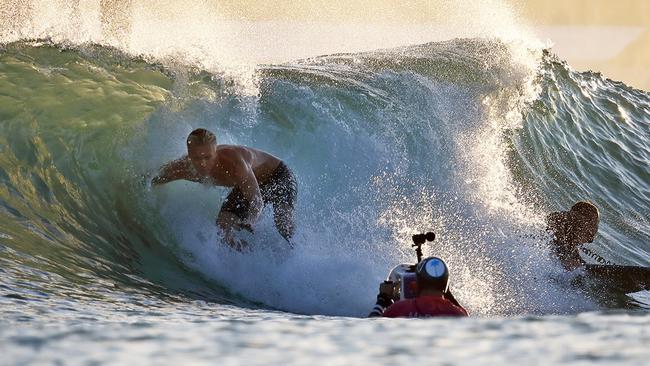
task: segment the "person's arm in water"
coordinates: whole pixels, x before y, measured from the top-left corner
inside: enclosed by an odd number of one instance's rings
[[[257,222],[264,205],[257,180],[250,166],[244,160],[239,157],[233,157],[220,162],[224,171],[231,172],[231,176],[235,182],[234,187],[240,191],[249,204],[249,209],[245,220],[243,220],[232,212],[221,211],[217,218],[217,225],[222,229],[224,240],[233,248],[240,250],[248,245],[244,242],[238,242],[232,235],[232,231],[244,229],[253,232],[252,225]]]
[[[167,183],[173,181],[183,179],[192,181],[196,180],[191,169],[191,163],[188,157],[186,156],[170,162],[164,165],[159,169],[159,173],[151,179],[151,184],[155,186]]]
[[[369,313],[368,317],[381,317],[386,309],[393,304],[393,300],[394,284],[391,282],[386,282],[386,281],[380,284],[379,294],[377,296],[377,300],[375,305],[370,313]]]
[[[547,225],[547,230],[552,233],[553,237],[551,244],[553,253],[566,270],[570,271],[580,267],[585,264],[579,254],[579,249],[580,245],[593,240],[594,231],[590,238],[585,238],[585,232],[594,230],[587,227],[570,212],[559,211],[548,214],[546,219]]]
[[[562,242],[567,240],[567,230],[568,214],[565,212],[552,212],[547,215],[546,220],[547,227],[546,230],[552,234],[555,241]]]
[[[561,262],[565,268],[569,268],[570,264],[566,260],[570,255],[571,247],[569,244],[569,233],[568,222],[569,224],[568,212],[558,211],[560,212],[552,212],[546,216],[547,231],[550,232],[553,238],[551,242],[551,248],[554,255]]]
[[[238,183],[234,186],[241,191],[244,197],[249,203],[249,209],[246,221],[241,223],[242,225],[252,227],[252,225],[256,223],[259,218],[263,208],[264,204],[257,179],[250,166],[242,160],[239,161],[240,169],[235,169],[234,177],[235,177]]]

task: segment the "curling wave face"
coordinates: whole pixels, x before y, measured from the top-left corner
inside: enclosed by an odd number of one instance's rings
[[[648,264],[650,255],[642,244],[649,239],[647,170],[650,95],[589,73],[576,73],[552,56],[519,45],[487,40],[465,39],[365,53],[331,55],[257,68],[251,82],[174,63],[155,63],[96,45],[71,47],[44,41],[6,43],[0,51],[0,257],[9,276],[0,280],[6,293],[39,293],[100,297],[133,288],[158,296],[183,295],[241,306],[256,306],[309,314],[364,315],[379,281],[394,264],[414,260],[407,238],[414,232],[435,229],[439,238],[427,254],[443,256],[450,266],[457,296],[473,313],[485,314],[574,311],[596,307],[588,298],[564,291],[560,268],[549,258],[545,239],[539,237],[544,212],[583,198],[594,199],[603,209],[602,238],[592,246],[616,263]],[[216,212],[227,191],[179,181],[153,190],[142,179],[163,163],[184,153],[184,137],[196,126],[216,131],[220,142],[253,146],[280,156],[296,173],[299,183],[297,247],[286,249],[267,212],[256,230],[252,255],[229,252],[220,242],[214,226]]]

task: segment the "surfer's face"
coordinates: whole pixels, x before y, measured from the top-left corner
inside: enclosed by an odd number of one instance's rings
[[[194,167],[200,175],[205,176],[209,175],[216,161],[217,154],[216,153],[216,144],[206,144],[204,145],[197,145],[188,150],[188,155]]]

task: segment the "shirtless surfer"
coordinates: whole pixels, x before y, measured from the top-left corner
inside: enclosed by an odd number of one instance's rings
[[[579,245],[593,242],[598,230],[599,220],[599,211],[592,203],[581,201],[573,205],[569,211],[562,211],[550,213],[547,217],[548,230],[554,234],[553,247],[555,254],[567,270],[572,270],[577,268],[584,264],[579,254]]]
[[[579,251],[582,244],[591,243],[597,234],[600,216],[597,207],[590,202],[580,201],[573,205],[569,211],[553,212],[547,216],[548,230],[555,234],[552,243],[554,253],[568,271],[583,268],[590,277],[609,283],[618,289],[627,292],[650,289],[650,268],[638,266],[627,266],[611,264],[587,264],[580,256]],[[601,256],[596,257],[605,262]]]
[[[164,184],[179,179],[215,186],[234,187],[223,204],[215,222],[221,228],[225,242],[235,249],[240,251],[248,245],[244,242],[235,240],[232,232],[243,229],[253,232],[253,226],[259,218],[265,204],[272,203],[274,211],[274,221],[279,232],[289,243],[295,229],[293,215],[297,192],[297,181],[290,169],[279,159],[268,153],[248,147],[233,145],[218,145],[214,133],[201,128],[191,132],[187,138],[187,155],[166,164],[160,168],[159,174],[152,179],[152,185]]]

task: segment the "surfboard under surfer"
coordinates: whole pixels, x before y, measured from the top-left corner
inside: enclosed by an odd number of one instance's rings
[[[581,258],[579,251],[584,243],[592,243],[597,234],[600,217],[598,208],[590,202],[580,201],[573,205],[569,211],[552,212],[547,217],[547,229],[553,234],[554,238],[551,243],[555,255],[569,272],[582,267],[590,277],[599,279],[614,284],[618,288],[626,292],[650,289],[650,268],[637,266],[625,266],[610,264],[588,264]]]
[[[186,180],[213,186],[234,187],[222,205],[215,224],[222,230],[224,241],[239,252],[249,245],[243,240],[236,240],[232,233],[243,229],[253,232],[253,226],[258,220],[265,205],[269,203],[273,204],[275,225],[279,233],[289,242],[295,231],[294,218],[294,208],[297,196],[297,182],[291,170],[278,158],[266,152],[245,146],[217,144],[216,135],[202,127],[191,132],[187,138],[187,154],[162,166],[157,176],[152,179],[152,185],[160,185],[176,180]]]

